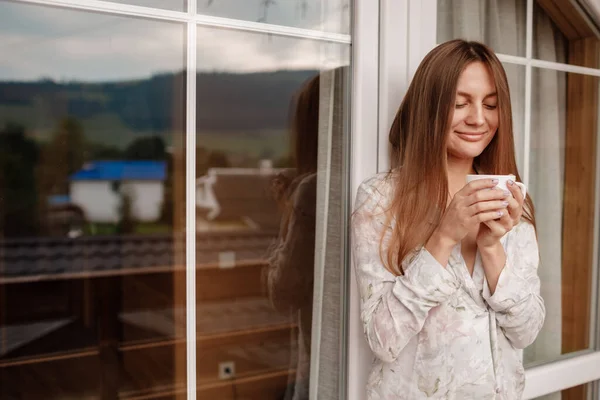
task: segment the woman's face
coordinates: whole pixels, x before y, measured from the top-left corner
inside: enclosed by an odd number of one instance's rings
[[[498,127],[498,98],[493,78],[487,67],[481,62],[473,62],[467,66],[461,74],[458,82],[453,115],[452,116],[447,148],[449,158],[472,159],[480,155],[494,137]]]

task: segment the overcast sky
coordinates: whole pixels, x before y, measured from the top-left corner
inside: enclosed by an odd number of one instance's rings
[[[154,21],[8,2],[0,0],[0,81],[31,80],[49,78],[59,81],[69,80],[106,81],[146,78],[156,73],[179,71],[185,67],[185,24]],[[198,27],[198,69],[204,71],[250,72],[282,69],[327,68],[348,64],[349,46],[343,45],[226,30]],[[342,6],[349,0],[306,0],[306,8],[301,7],[302,0],[269,0],[274,2],[267,11],[267,22],[316,29],[326,26],[332,31],[341,31],[342,22],[346,28],[348,10]],[[264,16],[260,4],[266,0],[211,0],[199,0],[199,10],[204,13],[256,21]],[[183,0],[131,0],[127,3],[151,6],[169,5],[170,9],[181,9]]]

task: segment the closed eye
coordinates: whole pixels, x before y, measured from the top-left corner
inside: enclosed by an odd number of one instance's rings
[[[484,105],[487,109],[491,110],[495,110],[497,107],[497,105]]]

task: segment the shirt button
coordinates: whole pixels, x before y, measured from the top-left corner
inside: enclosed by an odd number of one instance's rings
[[[501,389],[500,388],[496,388],[495,391],[497,394],[501,393]]]

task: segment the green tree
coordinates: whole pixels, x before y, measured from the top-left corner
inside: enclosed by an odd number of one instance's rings
[[[208,169],[208,160],[210,152],[206,148],[201,146],[197,146],[196,153],[196,176],[199,177],[205,175]]]
[[[169,156],[166,161],[167,167],[167,174],[166,179],[164,183],[164,190],[162,202],[161,204],[160,219],[161,222],[173,227],[174,221],[174,195],[173,178],[174,172],[173,157]]]
[[[65,194],[69,192],[69,179],[71,175],[80,170],[86,161],[86,149],[87,149],[83,127],[79,121],[74,118],[68,117],[59,122],[50,142],[45,146],[42,155],[40,171],[42,186],[42,191],[44,195]]]
[[[265,147],[261,150],[260,155],[260,159],[273,159],[275,155],[275,152],[273,148],[269,147]]]
[[[283,156],[279,158],[274,161],[273,166],[275,168],[290,168],[294,167],[295,163],[294,157],[290,155],[286,155],[288,156]]]
[[[80,170],[86,160],[85,157],[85,138],[83,126],[77,119],[71,117],[67,117],[60,122],[55,132],[52,142],[53,149],[61,157],[60,159],[64,165],[65,172],[68,176]]]
[[[129,160],[164,160],[166,157],[166,146],[164,140],[158,136],[153,136],[149,137],[145,137],[136,139],[132,141],[125,151],[125,158]]]
[[[226,153],[222,151],[218,150],[210,151],[203,147],[199,146],[196,152],[196,173],[197,177],[204,176],[207,172],[209,168],[228,168],[233,166],[229,159]]]
[[[222,151],[215,150],[211,152],[208,158],[207,164],[208,168],[228,168],[232,166],[226,154]]]
[[[101,143],[88,143],[86,153],[89,160],[121,160],[124,156],[123,151],[118,148],[117,147]]]
[[[38,145],[32,140],[26,137],[24,127],[11,124],[7,124],[0,132],[0,236],[11,237],[35,235],[40,231],[37,185],[35,170],[39,155]]]
[[[133,215],[133,195],[125,188],[121,188],[121,199],[118,209],[119,220],[117,224],[116,231],[119,234],[130,234],[135,232],[136,221]]]

